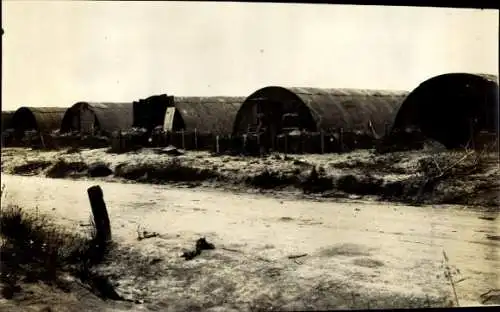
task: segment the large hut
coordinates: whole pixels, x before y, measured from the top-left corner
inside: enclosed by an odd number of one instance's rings
[[[245,98],[243,97],[233,97],[214,96],[210,97],[174,97],[174,107],[167,108],[164,118],[164,130],[169,131],[178,131],[183,130],[188,131],[192,131],[196,130],[201,133],[220,135],[231,135],[235,118],[240,107]]]
[[[133,103],[134,117],[133,126],[139,128],[144,128],[150,131],[156,127],[164,125],[164,120],[166,112],[168,107],[174,107],[174,100],[173,96],[169,96],[166,94],[162,94],[160,95],[154,95],[149,97],[145,99],[141,99]]]
[[[492,75],[463,73],[449,73],[433,77],[423,82],[411,92],[402,104],[395,118],[391,132],[391,136],[399,133],[417,129],[426,137],[436,140],[448,148],[455,148],[467,145],[474,135],[481,131],[493,133],[497,132],[499,116],[498,103],[498,77]]]
[[[101,103],[79,102],[67,109],[61,124],[61,133],[76,132],[83,134],[100,134],[110,136],[115,130],[125,130],[131,128],[134,120],[133,103]]]
[[[12,118],[15,112],[16,111],[2,111],[1,118],[1,129],[2,133],[3,131],[12,127]]]
[[[354,89],[328,89],[269,86],[258,90],[246,98],[236,116],[233,131],[233,135],[239,135],[254,131],[258,128],[268,129],[270,142],[275,142],[275,137],[291,129],[304,130],[309,132],[334,131],[341,129],[346,132],[353,132],[360,131],[381,137],[385,132],[386,124],[390,122],[393,114],[408,93],[404,91],[360,90]]]
[[[61,124],[66,108],[56,107],[22,107],[15,111],[12,117],[11,126],[15,131],[16,137],[20,138],[24,136],[25,131],[33,130],[46,133],[51,132],[60,128]]]

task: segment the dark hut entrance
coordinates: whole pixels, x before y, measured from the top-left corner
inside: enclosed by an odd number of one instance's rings
[[[261,138],[260,145],[267,149],[276,149],[277,145],[277,137],[280,135],[309,128],[309,126],[299,118],[299,114],[296,103],[287,103],[283,101],[278,101],[266,98],[250,99],[250,101],[255,101],[255,114],[256,118],[254,124],[250,124],[248,130],[249,133],[261,134]]]
[[[32,112],[27,108],[24,107],[17,110],[14,114],[12,118],[12,125],[15,130],[14,135],[16,139],[22,139],[26,131],[38,131],[38,127],[36,119]]]

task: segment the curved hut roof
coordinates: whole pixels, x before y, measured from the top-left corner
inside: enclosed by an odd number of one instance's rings
[[[174,96],[174,105],[185,123],[186,130],[191,131],[195,129],[202,133],[209,133],[223,135],[232,134],[233,125],[236,115],[241,105],[245,99],[244,97],[226,97],[222,96],[200,97],[178,97]]]
[[[487,74],[457,73],[448,73],[433,77],[423,82],[413,90],[402,104],[395,118],[392,131],[413,127],[420,129],[424,135],[440,142],[449,148],[458,147],[467,143],[473,135],[471,125],[475,122],[475,131],[485,130],[492,132],[497,131],[499,117],[498,104],[498,77]]]
[[[133,107],[133,103],[117,103],[87,102],[78,102],[69,108],[66,112],[61,127],[61,132],[66,132],[70,127],[72,116],[78,115],[81,109],[88,109],[94,113],[98,121],[101,130],[111,133],[116,130],[123,130],[132,127],[134,114]]]
[[[347,131],[367,130],[370,121],[373,127],[378,134],[383,134],[386,123],[390,122],[393,114],[408,93],[407,91],[366,90],[360,89],[347,89],[343,88],[335,89],[330,89],[270,86],[258,90],[249,96],[245,101],[236,118],[235,127],[235,131],[237,131],[238,124],[245,113],[244,106],[251,105],[255,100],[262,99],[266,99],[275,102],[294,102],[307,108],[308,113],[314,122],[316,130],[325,130],[343,128]],[[306,115],[306,110],[298,108],[297,109]]]
[[[17,110],[16,110],[12,117],[12,127],[13,127],[19,130],[23,130],[34,129],[38,131],[47,132],[59,129],[64,115],[67,108],[55,107],[21,107]]]

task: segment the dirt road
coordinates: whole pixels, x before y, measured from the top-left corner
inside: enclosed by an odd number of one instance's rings
[[[367,202],[313,202],[195,189],[182,189],[159,185],[125,184],[90,181],[76,181],[2,175],[2,183],[7,186],[2,205],[10,202],[51,214],[57,222],[80,231],[86,231],[82,224],[88,223],[90,212],[86,189],[95,184],[101,185],[108,207],[114,238],[125,246],[155,260],[155,265],[141,265],[132,259],[125,259],[121,268],[106,267],[108,273],[115,275],[118,290],[126,296],[145,301],[145,309],[180,309],[171,302],[184,298],[191,306],[183,305],[182,309],[206,307],[232,309],[248,308],[257,300],[282,309],[300,309],[356,307],[416,307],[425,304],[442,306],[456,301],[449,279],[445,277],[446,265],[450,266],[460,306],[479,304],[481,294],[500,287],[500,227],[496,216],[458,207],[430,206],[417,207]],[[180,258],[183,248],[192,248],[195,240],[203,235],[217,247],[190,262]],[[137,241],[137,230],[160,233],[158,237]]]

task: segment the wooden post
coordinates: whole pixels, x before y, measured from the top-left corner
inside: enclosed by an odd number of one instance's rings
[[[43,149],[44,149],[46,148],[43,136],[43,133],[41,132],[39,132],[40,137]]]
[[[199,149],[198,148],[198,141],[197,132],[197,128],[195,128],[194,131],[194,136],[195,146],[195,150]]]
[[[181,132],[182,145],[182,149],[186,150],[185,149],[185,140],[184,129],[182,129]]]
[[[344,131],[343,128],[340,128],[339,134],[340,150],[342,152],[344,151],[344,147],[343,132]]]
[[[324,154],[325,150],[324,138],[324,134],[323,130],[320,131],[321,147],[321,153]]]
[[[219,154],[219,135],[216,135],[216,153]]]
[[[304,154],[305,149],[304,145],[305,147],[304,141],[305,137],[304,132],[301,132],[300,138],[300,142],[301,154]]]
[[[469,119],[469,132],[470,136],[469,141],[470,139],[471,146],[467,148],[472,148],[474,151],[476,148],[475,144],[474,129],[474,124],[472,119]]]
[[[287,155],[288,141],[288,134],[286,131],[284,134],[284,150],[285,156]]]
[[[96,238],[98,243],[105,243],[111,241],[112,238],[111,233],[110,222],[103,196],[103,191],[99,185],[91,186],[87,191],[91,206],[94,222],[96,229]]]
[[[242,137],[243,135],[243,152],[246,153],[247,149],[247,134],[243,134]]]
[[[118,136],[117,134],[118,140],[117,151],[115,152],[121,152],[122,150],[122,135],[121,130],[118,130]]]

